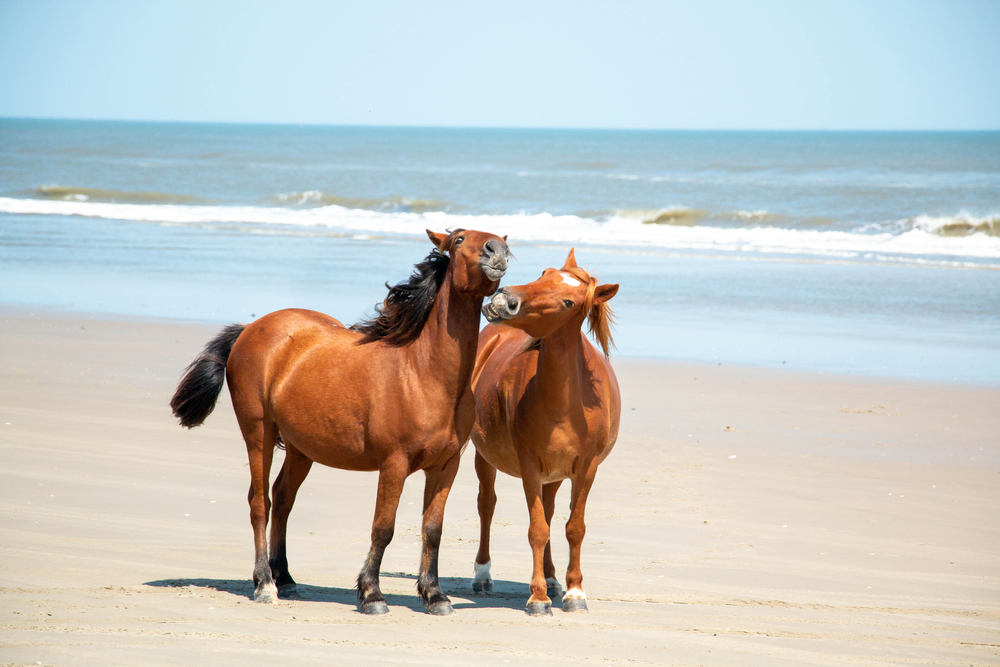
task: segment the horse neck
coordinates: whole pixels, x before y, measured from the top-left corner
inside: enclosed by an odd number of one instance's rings
[[[480,308],[481,299],[453,288],[450,269],[436,297],[427,320],[419,336],[409,348],[415,363],[423,370],[422,377],[437,381],[460,394],[462,389],[469,385],[474,364],[478,343]]]
[[[581,381],[585,364],[585,352],[581,332],[582,321],[572,321],[542,339],[539,348],[535,381],[540,397],[550,409],[563,409],[580,403]]]

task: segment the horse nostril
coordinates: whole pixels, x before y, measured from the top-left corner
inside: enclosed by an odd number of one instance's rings
[[[518,296],[507,294],[507,305],[508,309],[512,315],[516,315],[518,313],[520,306],[520,300]]]
[[[490,257],[497,253],[496,242],[493,240],[488,240],[484,245],[483,253],[488,257]]]

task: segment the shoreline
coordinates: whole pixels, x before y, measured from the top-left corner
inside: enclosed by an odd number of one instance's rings
[[[666,366],[689,367],[693,369],[719,367],[764,373],[771,372],[791,378],[800,377],[804,379],[815,376],[834,382],[838,380],[931,387],[1000,390],[1000,378],[977,381],[967,378],[951,380],[933,379],[888,374],[884,375],[833,371],[774,364],[761,364],[678,359],[661,356],[623,353],[614,348],[610,356],[613,362],[662,364]],[[0,318],[11,317],[19,318],[34,317],[45,319],[136,323],[204,327],[214,336],[222,326],[238,321],[161,316],[87,310],[77,310],[42,304],[31,304],[0,301]]]
[[[523,493],[516,479],[499,476],[493,535],[495,596],[475,598],[468,587],[479,533],[471,446],[467,449],[448,505],[441,555],[442,582],[457,611],[446,620],[425,615],[414,589],[423,480],[415,475],[406,486],[382,574],[390,615],[376,620],[357,614],[352,587],[367,548],[376,476],[315,466],[300,494],[289,527],[289,561],[305,598],[268,607],[251,603],[252,538],[246,506],[246,457],[227,393],[204,427],[185,432],[173,420],[166,403],[182,370],[218,328],[217,324],[0,307],[0,590],[0,663],[176,664],[197,655],[225,665],[382,659],[395,664],[496,664],[507,662],[694,665],[993,664],[1000,658],[1000,532],[1000,456],[997,388],[825,374],[745,366],[697,364],[612,356],[623,394],[622,428],[617,446],[600,469],[589,503],[582,563],[591,612],[536,620],[523,614],[531,565]],[[568,553],[561,527],[567,516],[568,492],[558,497],[552,537],[559,578]]]
[[[579,248],[578,257],[602,280],[625,285],[613,304],[620,323],[616,338],[620,354],[777,367],[783,364],[815,371],[1000,385],[999,311],[1000,272],[928,271],[879,264],[810,264],[622,254]],[[402,280],[427,250],[427,241],[296,234],[285,230],[225,225],[169,225],[50,216],[0,215],[0,245],[8,261],[0,262],[0,300],[84,313],[93,311],[226,322],[243,321],[286,307],[301,307],[329,313],[346,322],[364,318],[385,296],[384,283]],[[508,285],[530,282],[541,268],[562,262],[568,247],[516,245],[517,260],[506,275]],[[421,229],[436,222],[421,219]],[[262,257],[283,259],[261,263]]]

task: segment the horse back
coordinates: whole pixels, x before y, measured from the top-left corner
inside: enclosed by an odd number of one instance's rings
[[[227,374],[231,379],[244,384],[252,379],[268,385],[300,356],[331,338],[360,338],[359,334],[352,332],[336,319],[319,312],[301,309],[284,309],[265,315],[247,326],[234,344],[227,365]]]

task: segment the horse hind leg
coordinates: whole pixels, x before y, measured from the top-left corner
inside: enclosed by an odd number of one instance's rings
[[[286,551],[287,521],[298,491],[309,472],[313,462],[289,444],[286,448],[285,460],[273,486],[272,493],[273,497],[269,545],[270,549],[269,563],[272,576],[276,585],[279,597],[284,598],[299,597],[296,584],[289,572]]]
[[[277,434],[277,429],[273,423],[265,419],[257,419],[248,424],[242,420],[240,424],[247,445],[251,482],[248,498],[250,509],[250,517],[254,535],[255,555],[255,564],[253,572],[253,579],[255,587],[254,598],[255,602],[270,603],[277,603],[278,592],[272,576],[269,561],[267,538],[267,526],[271,503],[268,492],[268,486],[270,471]]]
[[[543,559],[543,571],[546,583],[546,593],[551,600],[559,597],[562,593],[560,582],[556,576],[556,572],[552,557],[551,538],[545,544]],[[562,480],[543,485],[542,496],[546,523],[549,527],[549,532],[551,537],[551,525],[554,512],[556,495],[562,483]]]
[[[486,594],[493,591],[493,582],[490,572],[491,561],[490,552],[490,545],[491,525],[497,500],[495,490],[496,470],[477,450],[475,458],[475,467],[479,482],[478,509],[481,531],[480,543],[477,555],[474,562],[474,577],[472,583],[473,593]]]

